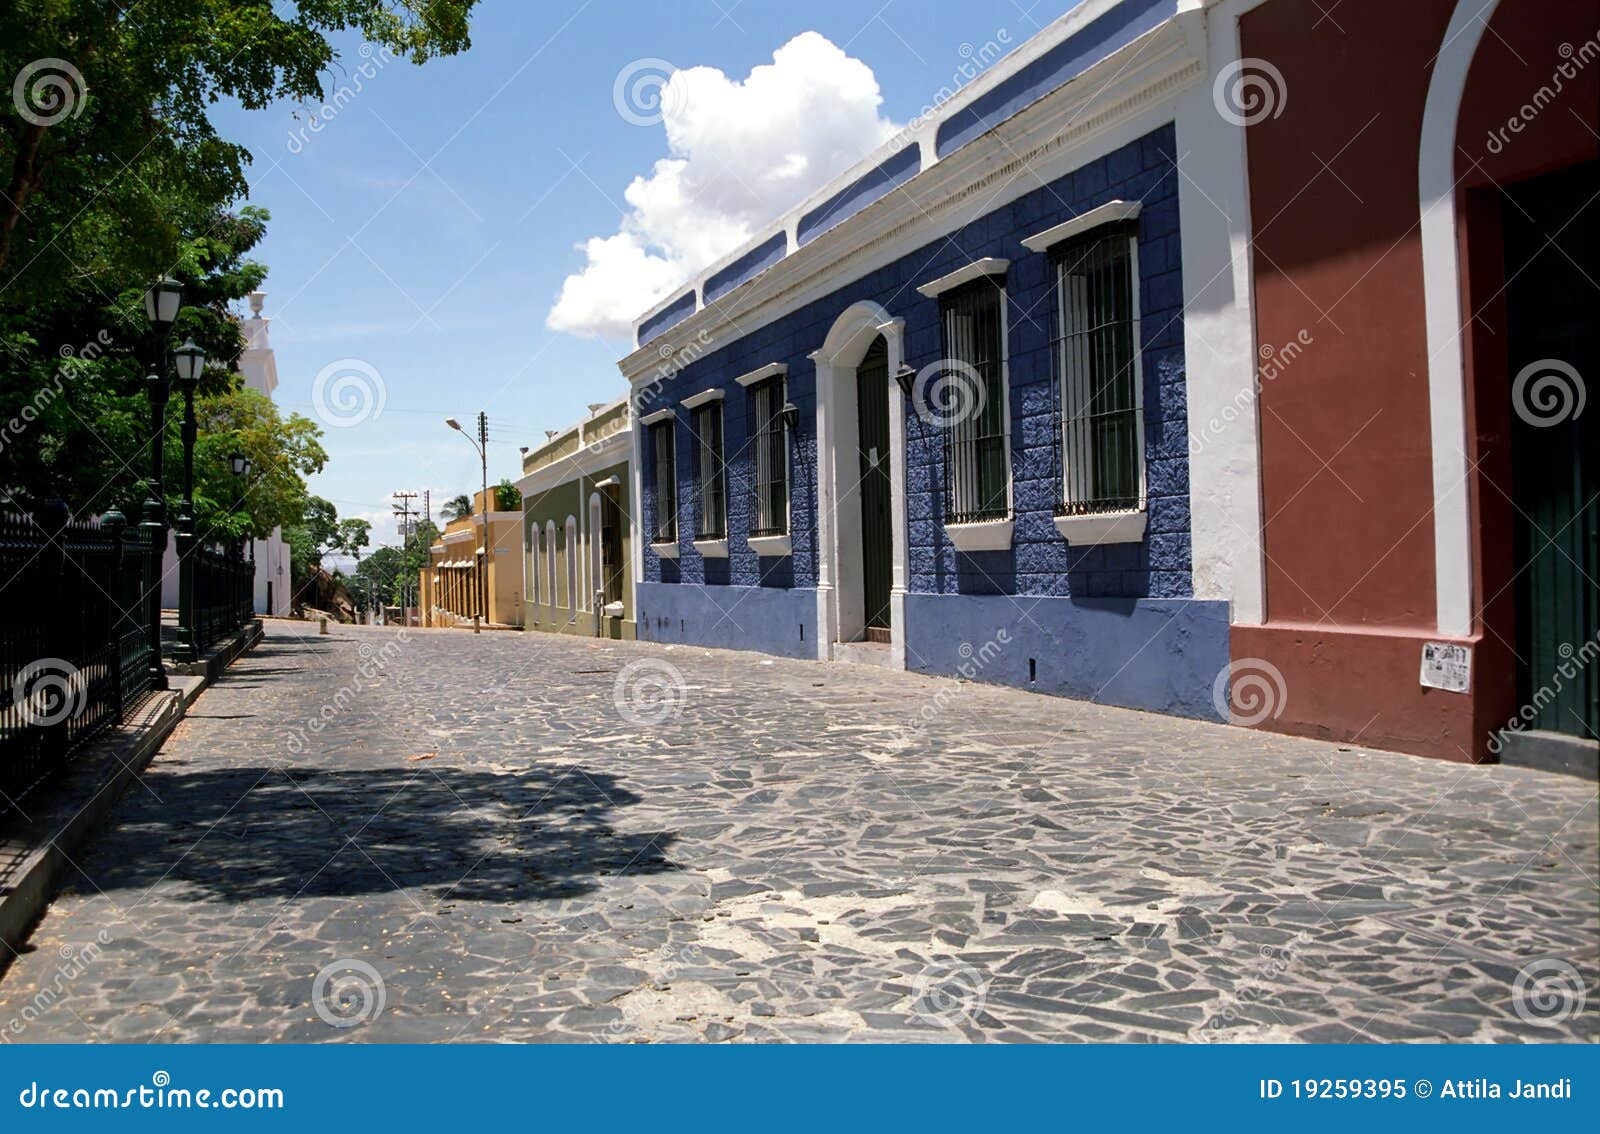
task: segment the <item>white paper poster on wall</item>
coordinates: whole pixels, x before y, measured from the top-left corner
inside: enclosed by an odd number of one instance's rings
[[[1471,647],[1452,643],[1428,642],[1423,645],[1422,652],[1420,682],[1422,686],[1460,693],[1466,693],[1470,687],[1471,665]]]

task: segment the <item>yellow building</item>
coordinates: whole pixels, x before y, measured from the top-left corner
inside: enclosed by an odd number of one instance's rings
[[[476,615],[492,626],[520,628],[523,624],[522,525],[521,511],[496,511],[488,513],[487,536],[484,520],[484,492],[474,494],[472,515],[447,522],[439,540],[430,547],[430,565],[421,572],[420,590],[423,625],[445,627],[471,622]]]
[[[522,545],[528,628],[586,636],[632,639],[636,634],[633,605],[630,402],[626,398],[594,408],[589,418],[552,436],[545,444],[524,454],[522,478],[516,483],[523,496]]]

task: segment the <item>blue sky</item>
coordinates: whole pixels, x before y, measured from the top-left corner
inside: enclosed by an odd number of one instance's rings
[[[918,114],[984,45],[1018,44],[1072,5],[1069,0],[984,6],[945,0],[892,0],[885,5],[823,0],[804,5],[724,0],[640,3],[600,0],[585,5],[486,0],[474,20],[471,51],[418,68],[406,62],[364,60],[357,37],[343,42],[343,82],[354,88],[355,68],[367,61],[359,92],[311,135],[302,109],[286,104],[255,112],[219,106],[217,127],[255,153],[250,200],[273,213],[269,236],[256,254],[269,266],[268,299],[283,408],[319,417],[312,390],[318,373],[346,358],[381,381],[384,405],[378,417],[325,431],[330,465],[311,485],[345,516],[387,517],[391,491],[433,489],[434,501],[478,486],[478,458],[466,441],[443,426],[446,415],[468,422],[485,409],[491,421],[490,481],[519,475],[518,448],[626,391],[615,364],[629,344],[606,328],[588,335],[550,329],[546,320],[568,277],[585,269],[584,241],[616,235],[625,213],[638,213],[623,193],[670,154],[665,126],[630,122],[613,101],[615,78],[638,59],[660,59],[680,68],[711,67],[738,84],[801,33],[816,32],[871,71],[883,100],[811,143],[815,149],[869,150],[872,116],[901,124]],[[796,76],[795,54],[787,71],[771,68],[761,94],[743,99],[739,144],[718,154],[701,138],[701,164],[762,160],[791,132],[778,111],[797,112],[774,87]],[[674,201],[628,240],[650,253],[652,224],[666,224],[677,237],[719,230],[720,189],[712,202]],[[701,107],[693,129],[713,131],[737,93],[708,71],[692,89]],[[594,279],[589,300],[627,282],[626,264]],[[708,251],[656,254],[649,262],[660,273]],[[839,87],[849,80],[859,104],[864,70],[840,67]],[[730,208],[763,211],[782,185]],[[815,92],[796,105],[803,124],[818,118]],[[392,520],[375,526],[375,542],[393,542]],[[755,179],[749,171],[732,171],[739,187]],[[758,99],[784,103],[769,117]],[[664,174],[643,188],[671,189]],[[802,173],[791,186],[796,194],[811,184]],[[800,82],[836,83],[832,72]],[[617,291],[622,306],[643,301]]]

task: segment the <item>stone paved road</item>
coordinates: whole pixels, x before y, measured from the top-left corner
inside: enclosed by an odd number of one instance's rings
[[[0,983],[0,1040],[96,1040],[1476,1040],[1597,1038],[1597,817],[1594,785],[1530,771],[1455,766],[876,670],[536,635],[342,629],[320,640],[271,622],[267,642],[203,698],[81,863],[81,873]]]

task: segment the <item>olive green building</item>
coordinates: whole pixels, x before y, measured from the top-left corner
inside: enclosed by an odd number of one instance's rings
[[[627,397],[609,404],[593,407],[590,416],[523,454],[523,477],[516,483],[523,495],[524,626],[528,629],[596,637],[635,638],[632,556],[631,406]]]

